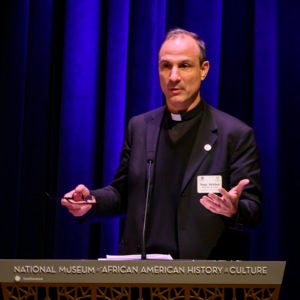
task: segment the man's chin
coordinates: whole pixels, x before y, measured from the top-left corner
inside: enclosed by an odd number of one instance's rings
[[[178,104],[182,104],[184,101],[183,97],[179,95],[175,95],[171,96],[168,98],[169,102],[175,105]]]
[[[168,106],[173,108],[173,110],[179,111],[184,110],[185,106],[184,100],[182,98],[178,97],[170,97],[172,98],[168,98],[166,102],[167,102]]]

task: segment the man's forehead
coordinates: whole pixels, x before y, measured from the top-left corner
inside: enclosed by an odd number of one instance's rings
[[[163,54],[159,56],[159,61],[163,61],[172,63],[179,62],[186,62],[191,61],[198,60],[199,56],[197,55],[189,55],[171,54]]]
[[[175,57],[175,56],[179,57],[179,56],[188,58],[199,57],[200,53],[200,50],[195,40],[189,36],[185,35],[179,35],[171,38],[165,41],[162,45],[159,54],[159,58],[166,57]]]

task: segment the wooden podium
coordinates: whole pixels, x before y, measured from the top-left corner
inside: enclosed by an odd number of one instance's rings
[[[286,263],[282,261],[215,261],[199,260],[195,261],[181,260],[168,261],[160,260],[137,260],[133,261],[97,260],[0,260],[0,277],[3,299],[38,300],[86,300],[91,299],[132,300],[136,299],[167,300],[189,299],[210,300],[265,300],[278,299]]]

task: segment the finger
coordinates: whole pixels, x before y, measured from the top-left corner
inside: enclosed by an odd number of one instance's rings
[[[83,194],[85,189],[86,189],[84,185],[80,184],[81,185],[76,186],[76,188],[75,188],[71,197],[75,202],[83,201],[84,199],[84,198]]]
[[[211,210],[211,207],[212,205],[209,200],[206,199],[202,197],[199,201],[206,209]]]
[[[223,206],[224,202],[224,200],[220,197],[217,195],[213,193],[210,193],[209,192],[208,197],[210,200],[213,206],[218,207],[219,207]]]
[[[81,184],[79,184],[75,189],[76,192],[80,192],[84,194],[88,192],[89,192],[89,190],[85,185]]]
[[[75,202],[80,202],[84,200],[84,197],[81,191],[76,191],[76,189],[72,196],[72,200]],[[71,200],[70,202],[72,202]]]
[[[69,199],[73,197],[74,191],[75,190],[73,190],[69,192],[64,195],[62,199],[61,197],[61,204],[64,206],[68,206],[68,200],[66,199]]]
[[[74,195],[75,190],[73,190],[65,194],[63,198],[72,198],[73,193]]]
[[[242,191],[244,190],[245,186],[249,184],[250,181],[248,179],[244,179],[240,181],[239,180],[238,186],[237,184],[236,190],[239,195],[241,195]]]
[[[61,201],[61,205],[64,206],[68,207],[69,205],[69,203],[66,199],[62,198]]]
[[[82,199],[80,200],[83,200],[88,196],[90,195],[90,191],[89,190],[85,185],[81,184],[79,185],[75,188],[75,192],[78,193],[79,196],[80,194]]]
[[[211,197],[207,196],[204,196],[200,199],[200,203],[204,205],[205,207],[211,209],[209,208],[215,207],[219,207],[221,206],[221,202],[217,199],[215,199]]]

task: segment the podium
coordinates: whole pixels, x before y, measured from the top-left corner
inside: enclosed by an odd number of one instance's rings
[[[86,300],[90,299],[133,300],[151,299],[160,300],[196,299],[201,300],[262,300],[279,299],[280,289],[284,273],[286,262],[282,261],[237,261],[179,260],[168,261],[160,260],[136,260],[132,261],[98,260],[0,260],[0,277],[3,299],[38,300]]]

